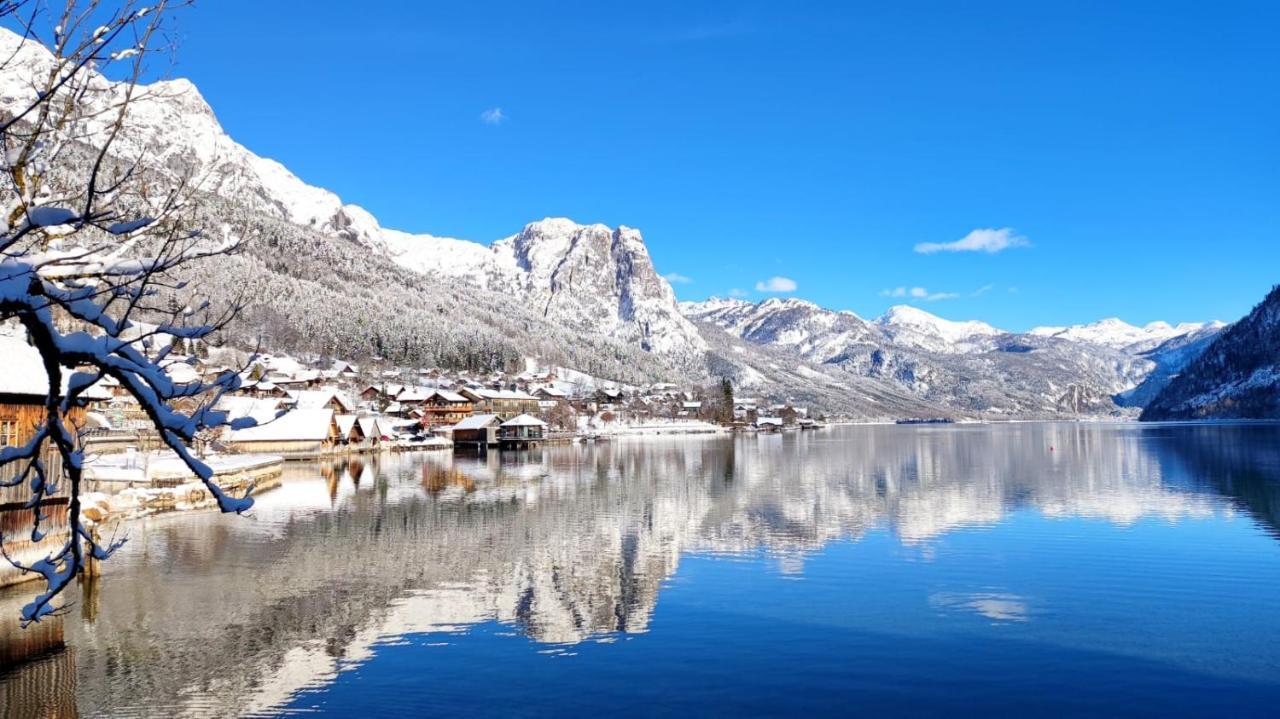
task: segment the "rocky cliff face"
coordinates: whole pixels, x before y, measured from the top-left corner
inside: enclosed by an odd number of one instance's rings
[[[1211,344],[1182,370],[1147,406],[1140,417],[1144,420],[1214,419],[1225,418],[1280,418],[1280,287],[1276,287],[1248,316],[1221,332]]]

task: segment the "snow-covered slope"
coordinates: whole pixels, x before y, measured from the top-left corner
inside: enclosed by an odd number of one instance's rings
[[[1109,318],[1094,323],[1064,327],[1058,326],[1035,327],[1028,333],[1036,336],[1049,337],[1097,344],[1136,353],[1150,350],[1172,339],[1194,333],[1204,329],[1220,329],[1226,325],[1222,322],[1196,323],[1180,323],[1176,325],[1161,321],[1152,322],[1142,327],[1131,325],[1117,318]]]
[[[1147,406],[1141,416],[1145,420],[1228,418],[1257,418],[1280,419],[1280,287],[1276,287],[1249,315],[1219,333],[1214,341],[1182,370]]]
[[[130,105],[126,131],[113,147],[122,157],[148,157],[148,165],[166,169],[176,176],[190,172],[204,187],[267,212],[296,225],[342,237],[388,257],[408,269],[463,280],[478,287],[512,295],[534,306],[544,317],[568,327],[629,341],[687,364],[698,360],[706,345],[694,327],[679,313],[671,286],[655,270],[639,231],[630,228],[580,225],[566,219],[549,219],[529,224],[518,233],[488,246],[462,240],[411,234],[383,228],[374,216],[359,206],[344,203],[335,193],[306,184],[279,162],[258,156],[226,135],[210,106],[191,82],[181,79],[150,84]],[[0,56],[17,58],[0,76],[0,108],[14,110],[34,97],[30,79],[48,74],[56,61],[44,47],[0,28]],[[95,76],[90,102],[103,109],[121,102],[123,87]]]
[[[433,273],[522,298],[547,318],[564,325],[635,342],[647,350],[691,360],[706,349],[706,344],[691,323],[680,314],[671,285],[657,273],[639,230],[623,226],[613,229],[601,224],[582,225],[565,218],[548,218],[526,225],[519,233],[485,246],[469,241],[383,231],[388,254],[399,264],[419,272]]]
[[[876,324],[892,342],[900,345],[926,351],[945,354],[971,352],[992,348],[991,338],[1007,333],[985,323],[976,321],[949,321],[908,305],[893,306],[876,320]]]
[[[1134,398],[1151,396],[1173,370],[1172,366],[1203,346],[1202,341],[1217,331],[1217,326],[1179,325],[1186,330],[1151,348],[1148,333],[1115,345],[1079,339],[1071,332],[1010,333],[982,322],[946,320],[912,306],[895,306],[870,323],[849,312],[835,312],[799,299],[771,299],[758,303],[715,298],[701,303],[682,303],[681,309],[691,320],[716,327],[752,344],[784,349],[821,366],[838,368],[853,376],[874,378],[941,406],[988,415],[1110,414],[1123,411],[1112,398],[1123,394],[1128,407]],[[1133,391],[1158,370],[1163,370],[1140,392]]]

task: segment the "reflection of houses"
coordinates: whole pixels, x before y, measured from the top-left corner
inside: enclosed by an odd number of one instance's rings
[[[241,452],[255,452],[299,456],[321,453],[330,450],[342,437],[333,410],[327,407],[295,409],[279,417],[256,426],[230,431],[225,442],[230,449]]]
[[[480,414],[468,417],[453,426],[452,431],[452,438],[455,447],[483,448],[498,445],[498,430],[502,422],[501,417],[495,414]]]
[[[500,424],[497,432],[500,445],[506,448],[525,447],[535,445],[544,439],[547,424],[541,420],[527,414],[522,414]]]

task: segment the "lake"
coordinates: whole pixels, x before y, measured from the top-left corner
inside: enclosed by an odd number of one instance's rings
[[[36,584],[0,595],[0,636],[47,641],[40,656],[0,670],[4,716],[483,715],[997,715],[1274,716],[1280,703],[1280,425],[1041,424],[856,427],[774,435],[647,438],[474,457],[409,453],[337,463],[289,465],[283,487],[263,494],[249,518],[200,513],[159,515],[130,525],[127,544],[96,581],[81,584],[61,622],[19,637],[13,620]]]

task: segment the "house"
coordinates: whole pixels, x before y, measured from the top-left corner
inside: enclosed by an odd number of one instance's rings
[[[536,444],[544,439],[547,423],[528,414],[521,414],[500,424],[498,428],[498,439],[500,444],[505,447],[530,446]]]
[[[297,456],[322,453],[332,448],[342,437],[332,409],[328,407],[314,407],[294,409],[274,419],[253,427],[232,430],[227,433],[225,443],[233,451],[271,453]]]
[[[622,390],[614,388],[606,388],[596,391],[596,401],[601,409],[611,409],[623,401],[624,397]]]
[[[781,417],[758,417],[755,422],[755,427],[761,431],[777,432],[782,431],[784,423]]]
[[[288,392],[282,387],[266,379],[255,382],[250,382],[241,386],[241,390],[254,397],[265,398],[277,398],[284,399],[290,396]]]
[[[567,393],[561,390],[548,386],[536,388],[531,394],[538,399],[539,408],[545,412],[562,403],[568,402],[569,398]]]
[[[371,447],[375,447],[379,445],[383,439],[391,436],[393,432],[389,427],[385,429],[377,417],[364,416],[358,418],[357,422],[362,433]]]
[[[335,375],[347,379],[354,378],[358,372],[358,367],[348,362],[340,360],[334,360],[328,370]]]
[[[472,414],[473,408],[471,400],[461,394],[449,391],[436,389],[429,392],[418,408],[422,413],[422,423],[424,427],[429,428],[440,426],[454,425]]]
[[[360,424],[356,415],[335,415],[335,420],[338,430],[337,444],[349,447],[360,447],[364,445],[366,437],[364,429]]]
[[[513,390],[476,389],[464,388],[457,392],[471,401],[474,410],[487,413],[503,414],[509,416],[538,411],[539,407],[538,398],[527,393]]]
[[[328,408],[337,413],[350,414],[355,412],[356,406],[345,394],[335,389],[330,388],[317,390],[297,390],[290,394],[294,402],[294,406],[300,409]]]
[[[486,447],[498,444],[498,430],[503,420],[498,414],[479,414],[470,416],[454,425],[452,429],[452,437],[455,447],[470,447],[482,449]]]

